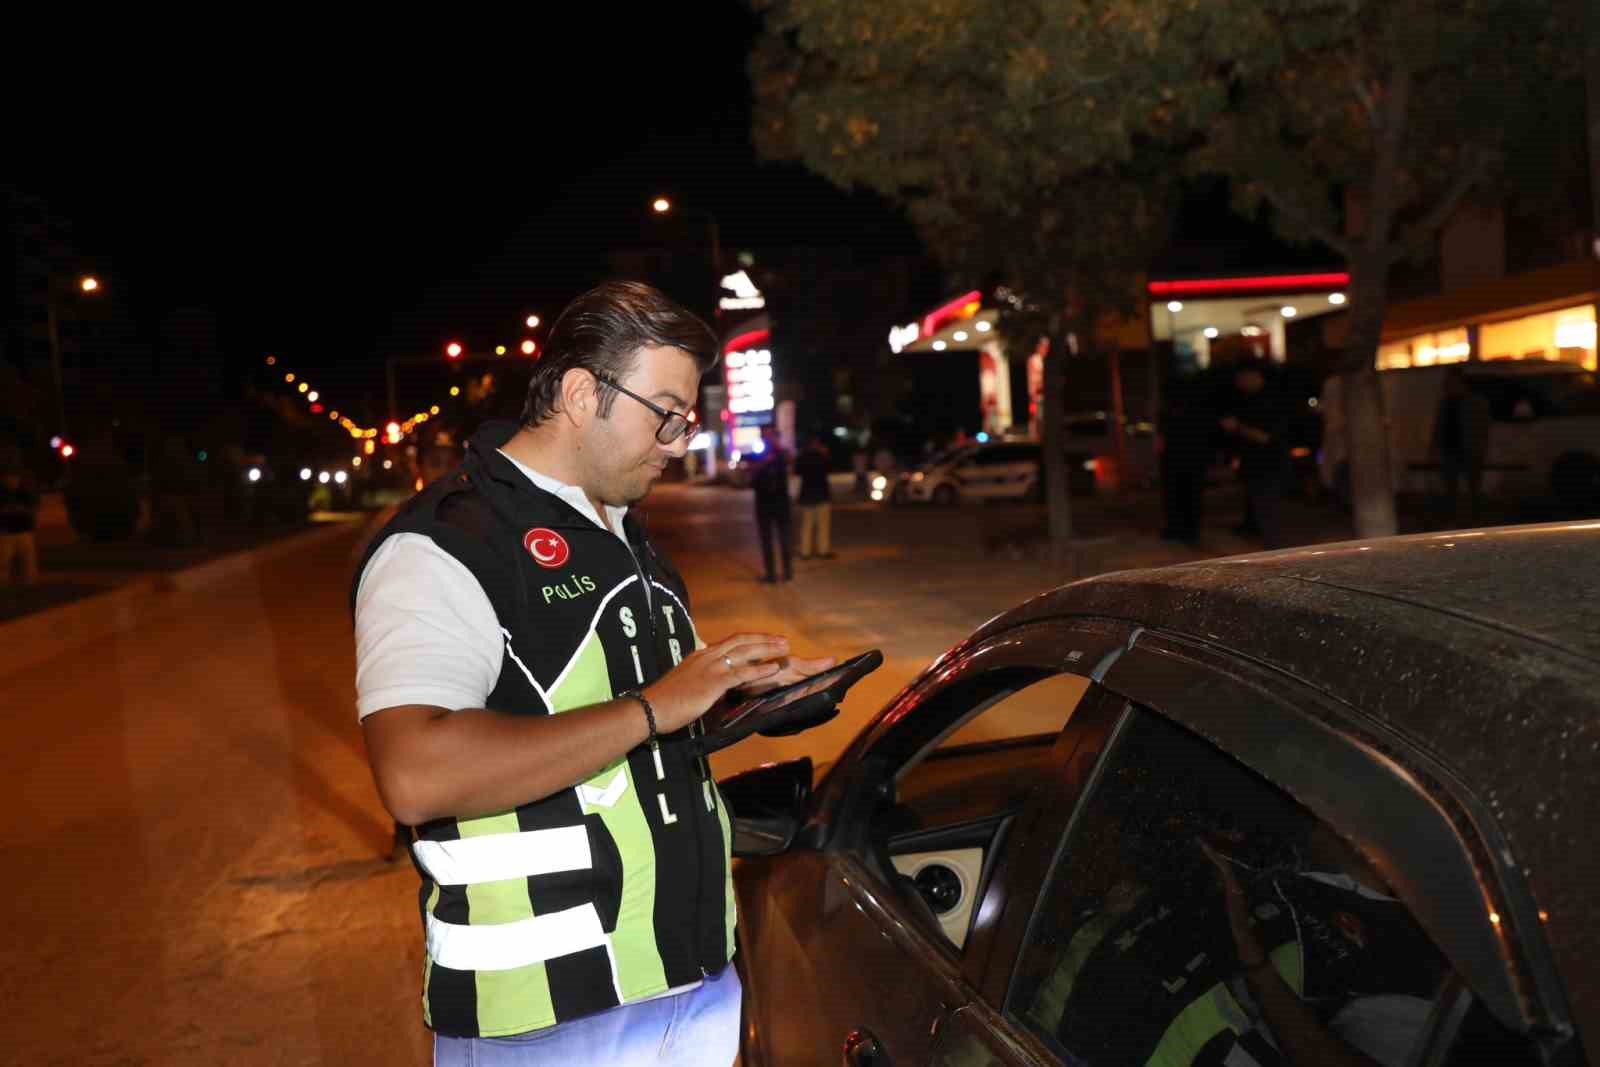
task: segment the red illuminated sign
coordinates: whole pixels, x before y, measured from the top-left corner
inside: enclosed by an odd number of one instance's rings
[[[933,336],[946,324],[954,320],[968,318],[976,314],[981,307],[982,294],[978,291],[971,291],[935,309],[924,316],[921,323],[920,336],[925,338]]]
[[[1149,294],[1154,297],[1174,298],[1235,295],[1249,293],[1287,292],[1342,289],[1349,285],[1350,275],[1346,272],[1314,273],[1159,281],[1151,281],[1148,286]]]
[[[723,345],[723,354],[739,351],[758,346],[768,341],[770,334],[770,329],[763,328],[749,331],[733,336]]]

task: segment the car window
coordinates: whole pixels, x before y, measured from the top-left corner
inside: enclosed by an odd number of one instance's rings
[[[900,893],[912,919],[959,951],[975,918],[977,904],[1005,842],[1005,822],[1020,810],[1033,791],[1048,779],[1055,739],[1089,686],[1083,679],[1063,674],[1022,681],[1009,672],[995,672],[996,687],[973,687],[965,707],[953,708],[947,727],[906,755],[898,767],[884,768],[888,781],[870,815],[865,856]]]
[[[989,816],[1013,804],[1020,791],[1031,787],[1049,757],[1051,744],[1090,686],[1086,678],[1060,673],[977,701],[950,720],[950,725],[893,771],[893,813],[880,813],[895,831],[934,827],[964,818]]]
[[[1497,1041],[1513,1064],[1530,1050],[1485,1014],[1453,1010],[1470,1002],[1447,960],[1360,851],[1285,793],[1198,736],[1150,712],[1135,708],[1121,726],[1066,834],[1019,955],[1006,1001],[1006,1015],[1071,1062],[1270,1065],[1319,1063],[1353,1052],[1385,1065],[1406,1065],[1429,1036],[1453,1029],[1456,1043]]]
[[[1551,414],[1559,416],[1587,416],[1600,415],[1600,376],[1590,373],[1583,374],[1561,375],[1551,386]]]

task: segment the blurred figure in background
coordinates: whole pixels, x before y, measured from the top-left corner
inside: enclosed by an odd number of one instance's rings
[[[13,445],[0,446],[0,589],[15,584],[25,586],[34,585],[38,574],[38,560],[35,534],[40,498],[34,481],[23,461],[21,450]]]
[[[831,489],[828,478],[829,454],[821,437],[813,436],[805,449],[796,460],[795,468],[800,480],[798,501],[801,511],[801,530],[799,558],[803,560],[812,558],[833,559],[834,554],[831,548]]]
[[[764,449],[752,475],[751,483],[755,496],[755,511],[765,571],[762,581],[772,585],[780,580],[774,554],[774,537],[781,559],[783,581],[792,581],[792,515],[789,491],[789,457],[775,431],[769,426],[762,429]]]
[[[1216,419],[1207,391],[1198,380],[1175,381],[1168,391],[1157,444],[1165,523],[1160,536],[1165,540],[1179,541],[1192,546],[1199,542],[1203,513],[1203,496],[1206,474],[1211,462]]]
[[[1219,421],[1220,428],[1232,439],[1239,458],[1239,472],[1246,490],[1248,512],[1245,521],[1233,531],[1242,536],[1259,536],[1265,548],[1274,549],[1282,546],[1281,505],[1290,470],[1290,456],[1287,441],[1288,416],[1279,391],[1270,387],[1263,368],[1258,363],[1248,362],[1239,364],[1234,373],[1235,398],[1232,411]]]
[[[1480,493],[1491,418],[1489,401],[1469,389],[1460,367],[1452,367],[1445,374],[1430,446],[1432,457],[1438,464],[1442,485],[1440,509],[1447,525],[1460,525],[1460,492],[1463,481],[1467,491],[1467,525],[1474,524],[1479,513]]]

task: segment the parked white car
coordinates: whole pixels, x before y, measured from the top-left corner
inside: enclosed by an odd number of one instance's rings
[[[1491,418],[1482,487],[1486,494],[1509,497],[1551,495],[1566,508],[1580,512],[1600,504],[1600,383],[1595,374],[1573,364],[1538,361],[1504,362],[1473,362],[1379,372],[1390,439],[1392,477],[1396,491],[1426,492],[1436,486],[1436,459],[1430,451],[1445,374],[1453,368],[1462,371],[1468,388],[1488,400]],[[1334,376],[1325,384],[1320,404],[1326,424],[1319,468],[1324,486],[1348,501],[1348,454],[1341,380]]]
[[[963,500],[1012,499],[1026,498],[1038,493],[1041,449],[1035,441],[1006,441],[965,446],[934,457],[915,469],[901,474],[893,496],[898,502],[927,503],[948,506]]]

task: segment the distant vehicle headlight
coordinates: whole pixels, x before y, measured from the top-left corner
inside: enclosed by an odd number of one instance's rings
[[[876,475],[873,479],[871,485],[873,489],[880,492],[886,488],[888,484],[887,478],[883,475]]]

